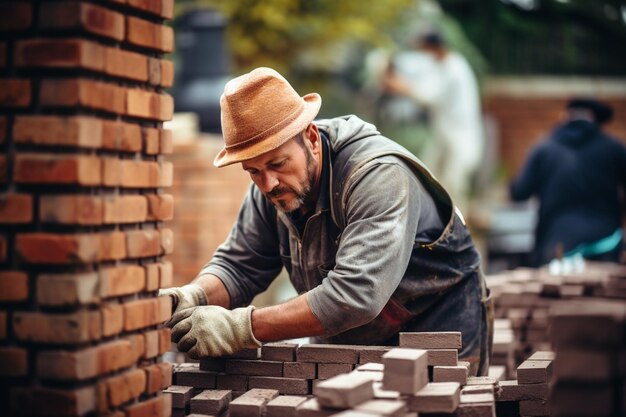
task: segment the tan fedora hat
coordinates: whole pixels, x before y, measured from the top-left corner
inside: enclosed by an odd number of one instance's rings
[[[250,159],[277,148],[302,131],[312,122],[318,113],[321,105],[321,98],[316,92],[300,97],[286,79],[273,69],[262,67],[230,80],[226,85],[220,99],[221,113],[221,123],[225,146],[214,159],[214,166],[221,167]]]

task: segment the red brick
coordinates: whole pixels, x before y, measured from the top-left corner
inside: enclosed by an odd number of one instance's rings
[[[26,349],[10,346],[0,347],[0,376],[5,377],[13,377],[26,376],[28,373],[28,354]]]
[[[124,114],[126,107],[125,96],[126,98],[126,90],[114,84],[84,79],[71,78],[69,79],[46,79],[41,82],[40,93],[40,104],[45,107],[86,107],[118,114]]]
[[[159,263],[151,263],[149,264],[144,264],[146,279],[146,288],[145,286],[146,291],[154,291],[159,289]]]
[[[174,15],[174,0],[161,0],[161,16],[166,19],[172,19]]]
[[[148,58],[141,54],[114,48],[106,48],[105,52],[105,57],[104,70],[106,74],[143,82],[148,81],[149,77],[149,71]]]
[[[172,28],[130,16],[128,16],[127,21],[126,40],[130,43],[135,45],[168,53],[173,51],[173,32]]]
[[[23,153],[15,155],[14,180],[17,183],[24,183],[93,185],[99,185],[101,181],[101,163],[99,158],[91,156],[77,155],[64,155]]]
[[[73,194],[75,195],[41,195],[40,200],[39,218],[42,223],[72,224],[81,225],[98,225],[103,223],[103,203],[101,198],[94,196]]]
[[[106,337],[118,334],[122,332],[124,323],[124,309],[122,304],[109,303],[100,305],[100,308],[102,320],[102,335]]]
[[[31,195],[27,194],[9,193],[0,194],[0,224],[23,224],[32,222],[33,218],[33,200]]]
[[[101,233],[99,237],[100,239],[99,254],[98,256],[99,260],[118,260],[126,258],[126,236],[124,232],[111,232],[109,233]]]
[[[145,338],[140,334],[135,334],[125,337],[125,340],[128,340],[131,344],[131,352],[135,362],[140,361],[138,360],[144,356],[145,348]]]
[[[116,150],[127,152],[136,152],[140,150],[142,145],[141,134],[141,127],[138,125],[116,121],[103,121],[102,140],[102,145],[105,149]]]
[[[7,254],[7,248],[8,244],[7,241],[7,237],[4,235],[0,235],[0,262],[6,260]]]
[[[14,31],[28,29],[32,24],[32,7],[30,3],[24,2],[10,2],[6,3],[0,3],[0,32],[7,31]]]
[[[127,0],[128,6],[159,16],[161,16],[161,11],[162,7],[161,0]]]
[[[144,152],[148,155],[155,155],[159,153],[159,130],[155,128],[143,128],[143,134]]]
[[[158,330],[159,334],[159,354],[162,355],[169,351],[170,351],[171,343],[171,329],[166,327]]]
[[[28,276],[25,272],[17,271],[0,271],[0,302],[19,302],[27,300],[29,293]]]
[[[123,40],[125,35],[124,18],[122,14],[92,4],[71,2],[56,2],[52,3],[43,3],[41,7],[39,23],[42,28],[47,29],[80,29],[86,32],[92,33],[116,40]]]
[[[8,320],[6,311],[0,311],[0,340],[3,340],[7,338],[7,320]]]
[[[58,350],[46,350],[38,352],[37,361],[37,375],[41,378],[45,379],[71,381],[83,380],[102,375],[133,365],[133,360],[130,341],[125,340],[117,340],[76,351]]]
[[[3,184],[7,182],[7,159],[5,155],[0,155],[0,184]]]
[[[159,284],[160,288],[170,288],[173,284],[173,264],[169,261],[164,261],[159,264],[160,280]]]
[[[6,43],[4,42],[0,42],[0,68],[4,68],[6,65],[6,61],[7,55],[6,57],[7,52]]]
[[[108,196],[104,197],[104,224],[129,223],[137,223],[146,221],[147,215],[147,201],[145,197],[140,195],[126,195]]]
[[[125,303],[124,304],[124,320],[125,318],[124,330],[130,331],[144,328],[158,323],[158,307],[159,307],[157,299],[144,299]]]
[[[170,95],[163,93],[157,93],[139,89],[126,89],[126,115],[140,118],[163,121],[170,120],[173,113],[173,101]]]
[[[13,78],[0,79],[0,107],[27,107],[31,102],[31,85],[29,80]]]
[[[161,243],[161,236],[158,230],[135,230],[126,232],[126,236],[127,256],[130,258],[137,258],[153,256],[157,256],[162,254]]]
[[[174,82],[175,70],[173,62],[169,60],[161,60],[160,65],[161,63],[160,76],[160,83],[162,87],[168,88],[172,86]]]
[[[145,271],[143,267],[138,265],[130,265],[126,266],[106,268],[99,270],[100,286],[100,294],[103,298],[131,294],[139,292],[145,288]]]
[[[97,272],[86,272],[83,273],[40,274],[37,278],[36,290],[37,296],[37,303],[44,306],[83,305],[96,303],[100,301],[98,293],[99,280]]]
[[[153,85],[161,85],[161,63],[159,58],[148,58],[148,82]]]
[[[27,233],[17,235],[16,244],[16,250],[22,260],[31,263],[64,264],[96,262],[99,258],[100,236],[91,234],[64,234],[42,233]]]
[[[173,142],[172,131],[168,129],[161,129],[160,132],[160,153],[166,155],[170,155],[173,151]]]
[[[48,146],[67,146],[85,148],[98,148],[102,146],[102,120],[86,116],[73,116],[67,117],[32,115],[16,116],[13,126],[13,139],[15,143],[22,144],[32,144]]]
[[[161,239],[161,244],[162,254],[169,255],[173,253],[174,247],[174,240],[173,231],[170,229],[160,229]]]
[[[171,194],[151,194],[145,195],[148,205],[147,221],[167,221],[173,219],[174,199]]]
[[[140,369],[135,369],[119,375],[108,378],[101,382],[102,387],[101,388],[104,395],[105,395],[106,407],[116,407],[132,399],[136,399],[145,391],[146,381],[146,375],[144,371]]]
[[[116,158],[103,157],[101,160],[102,168],[102,185],[110,187],[115,187],[119,186],[121,180],[122,174],[120,171],[122,165],[120,160]]]
[[[75,39],[27,39],[29,40],[17,41],[15,48],[15,66],[19,68],[46,67],[44,68],[78,68],[102,72],[104,68],[105,58],[105,48],[101,45],[97,43],[85,40]]]
[[[157,323],[163,323],[170,319],[172,315],[172,298],[169,296],[162,296],[157,298],[158,303],[157,318]]]
[[[145,339],[145,344],[144,359],[150,359],[155,357],[159,355],[159,343],[160,343],[158,330],[153,330],[149,331],[142,332]]]
[[[7,129],[7,117],[3,116],[0,116],[0,144],[4,143],[6,139]],[[1,44],[0,46],[0,57],[2,52],[1,48]],[[1,62],[0,63],[0,67],[2,67]]]
[[[10,393],[11,399],[11,410],[20,414],[36,416],[42,415],[42,403],[51,408],[47,410],[51,414],[45,414],[51,416],[81,416],[95,410],[96,402],[95,388],[92,386],[75,389],[69,389],[34,387],[16,387],[12,388]]]
[[[100,314],[96,311],[84,311],[68,314],[58,314],[34,312],[15,312],[13,315],[13,330],[18,340],[46,343],[79,343],[91,341],[100,339],[101,331]]]
[[[173,184],[173,178],[174,174],[173,163],[168,161],[161,162],[159,167],[160,169],[160,174],[159,187],[171,187]]]
[[[149,161],[121,160],[119,163],[119,168],[120,186],[127,188],[155,188],[159,186],[159,166],[157,162]]]
[[[146,393],[154,393],[158,392],[162,389],[163,381],[163,369],[156,364],[142,368],[146,374]]]
[[[157,397],[146,400],[145,401],[133,404],[126,408],[126,417],[170,417],[172,412],[171,407],[171,397],[168,395],[162,395]]]

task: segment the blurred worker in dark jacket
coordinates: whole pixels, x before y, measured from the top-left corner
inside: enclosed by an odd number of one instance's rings
[[[534,196],[538,197],[540,205],[533,257],[536,266],[542,265],[557,257],[579,255],[589,259],[618,262],[623,245],[624,191],[626,187],[626,146],[604,133],[601,127],[612,119],[613,112],[610,107],[596,100],[579,97],[568,102],[566,120],[556,128],[548,138],[533,149],[519,176],[510,185],[510,196],[515,201],[524,200]]]

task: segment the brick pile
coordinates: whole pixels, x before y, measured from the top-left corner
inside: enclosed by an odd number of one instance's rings
[[[547,268],[537,269],[520,268],[516,270],[506,271],[486,278],[494,299],[496,322],[494,337],[494,353],[492,363],[508,367],[507,378],[515,379],[515,374],[511,364],[511,355],[515,365],[519,365],[534,352],[551,350],[549,334],[549,325],[550,309],[561,304],[567,304],[575,300],[585,299],[589,300],[600,299],[608,301],[626,297],[626,269],[623,265],[608,263],[586,262],[583,270],[556,274],[550,274]]]
[[[62,417],[88,415],[135,416],[170,416],[170,397],[160,392],[171,383],[171,364],[162,362],[160,356],[170,348],[170,331],[159,325],[171,315],[171,298],[157,296],[157,289],[172,285],[172,268],[161,256],[172,252],[173,235],[162,223],[172,218],[173,197],[162,190],[172,184],[172,165],[161,156],[172,151],[171,135],[161,125],[173,115],[173,100],[163,89],[173,84],[173,63],[162,57],[173,49],[173,32],[163,21],[173,16],[173,0],[92,1],[0,2],[0,414]]]
[[[577,416],[623,416],[626,412],[626,332],[626,306],[625,302],[607,301],[580,301],[573,303],[560,305],[551,312],[551,326],[550,335],[555,352],[550,408],[551,415],[558,417]]]
[[[174,385],[163,391],[172,395],[173,417],[197,414],[222,416],[229,412],[231,417],[239,415],[318,417],[334,415],[343,410],[349,415],[396,416],[419,412],[419,416],[434,413],[461,416],[493,416],[495,408],[494,388],[498,385],[495,377],[470,377],[470,363],[458,360],[458,350],[461,346],[461,334],[457,332],[439,332],[435,333],[400,333],[400,347],[277,343],[267,343],[261,349],[245,350],[231,357],[201,359],[199,363],[184,363],[174,366]]]

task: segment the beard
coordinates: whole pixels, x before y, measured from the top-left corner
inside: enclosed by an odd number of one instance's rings
[[[299,210],[304,206],[313,204],[312,197],[312,190],[318,167],[310,150],[305,148],[307,176],[299,185],[299,189],[295,189],[287,186],[278,186],[264,195],[276,206],[274,207],[287,214]],[[287,193],[291,193],[296,196],[291,200],[276,199]]]

